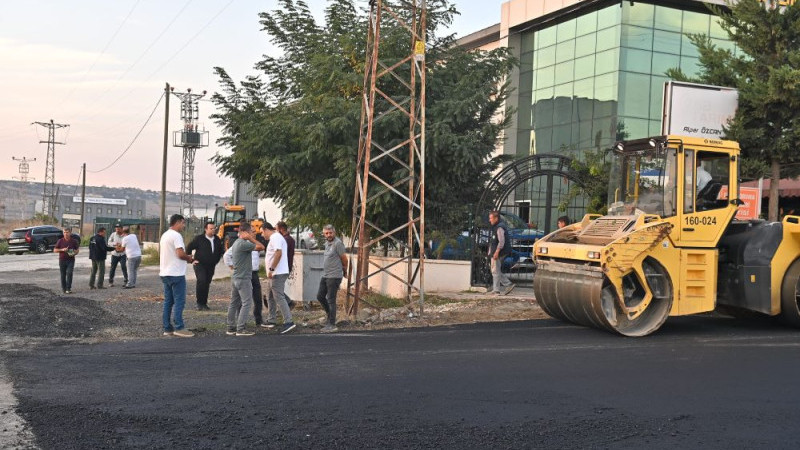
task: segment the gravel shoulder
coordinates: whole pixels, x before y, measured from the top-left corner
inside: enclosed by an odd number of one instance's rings
[[[153,338],[161,336],[162,288],[156,267],[141,267],[136,289],[122,289],[118,280],[116,285],[102,290],[88,290],[88,273],[84,270],[75,270],[72,295],[60,294],[57,270],[41,268],[30,271],[0,271],[0,336],[4,336],[4,348],[15,347],[19,344],[32,345],[44,340],[76,340],[87,343]],[[435,326],[469,323],[536,319],[546,317],[532,299],[529,291],[518,289],[510,296],[493,297],[476,293],[440,293],[432,296],[433,302],[425,305],[424,314],[421,318],[404,307],[374,309],[369,307],[361,308],[357,318],[348,317],[344,312],[345,292],[339,292],[339,328],[343,331]],[[188,328],[196,333],[198,337],[224,335],[231,281],[223,274],[212,283],[209,298],[210,311],[196,311],[194,273],[187,271],[187,296],[184,320]],[[310,311],[297,306],[292,312],[298,326],[297,333],[317,333],[321,327],[324,313],[317,303],[312,301]],[[252,317],[247,326],[259,334],[270,334],[278,331],[256,328]]]

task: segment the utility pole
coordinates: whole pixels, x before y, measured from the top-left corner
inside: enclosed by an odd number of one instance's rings
[[[82,180],[81,203],[79,231],[78,234],[82,234],[84,221],[85,202],[86,178],[86,163],[83,163],[82,168]]]
[[[197,148],[208,146],[208,131],[198,131],[199,108],[198,100],[206,95],[207,91],[202,91],[202,94],[194,94],[190,88],[185,92],[171,92],[181,100],[181,118],[184,122],[183,130],[175,132],[174,146],[183,148],[183,158],[181,179],[180,208],[181,214],[188,218],[194,216],[193,200],[194,192],[194,162]]]
[[[42,213],[48,216],[53,216],[53,210],[55,202],[54,161],[55,145],[65,145],[65,142],[57,142],[55,138],[55,132],[57,129],[69,127],[69,124],[64,124],[54,123],[52,118],[49,122],[33,122],[32,125],[39,125],[48,129],[48,141],[39,141],[39,143],[48,143],[47,151],[46,168],[44,181],[43,200],[43,204]]]
[[[31,159],[27,159],[26,157],[19,158],[15,157],[12,157],[12,160],[19,162],[18,169],[20,176],[18,177],[14,177],[14,179],[17,179],[23,182],[26,182],[35,179],[28,176],[30,170],[29,167],[29,162],[36,161],[36,158]]]
[[[163,234],[166,230],[166,219],[165,215],[166,205],[166,184],[167,162],[167,156],[169,137],[169,102],[171,89],[169,83],[166,83],[165,90],[165,109],[164,130],[163,145],[162,168],[162,178],[160,211],[159,234]]]
[[[406,306],[413,311],[416,303],[418,313],[422,316],[424,303],[425,221],[425,141],[426,67],[425,55],[427,16],[426,0],[408,0],[401,2],[390,2],[386,0],[371,0],[367,36],[360,134],[358,147],[350,249],[359,249],[355,273],[352,267],[347,271],[348,287],[346,309],[349,315],[356,316],[360,302],[368,303],[365,298],[368,279],[382,272],[404,283],[406,290]],[[393,22],[397,29],[408,31],[408,52],[391,61],[381,59],[381,27],[384,22]],[[407,205],[407,216],[405,222],[380,226],[375,219],[374,204],[392,199],[402,199]],[[401,141],[373,134],[374,124],[389,114],[397,114],[409,123],[408,133]],[[370,249],[375,245],[388,245],[393,242],[402,252],[400,260],[385,267],[369,261]],[[375,169],[380,159],[380,166],[390,165],[395,169],[392,175],[385,176]],[[385,90],[387,85],[382,81],[388,78],[401,82],[390,92]],[[396,265],[405,265],[405,276],[397,275],[390,269]]]

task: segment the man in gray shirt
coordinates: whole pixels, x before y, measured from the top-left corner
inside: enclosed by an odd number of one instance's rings
[[[317,298],[327,315],[328,323],[321,331],[324,333],[329,333],[339,331],[336,326],[337,294],[339,288],[343,277],[346,272],[348,265],[345,246],[340,239],[336,236],[335,229],[331,224],[323,226],[323,234],[326,239],[323,264],[323,276],[320,282]]]
[[[265,246],[256,240],[249,223],[244,222],[239,225],[238,238],[231,247],[232,261],[233,265],[231,301],[229,305],[227,319],[227,335],[251,336],[255,333],[246,331],[245,326],[253,305],[252,270],[251,251],[264,251]]]

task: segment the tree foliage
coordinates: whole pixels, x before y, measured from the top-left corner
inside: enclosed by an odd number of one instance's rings
[[[259,73],[236,83],[223,68],[215,67],[222,90],[212,96],[219,112],[212,117],[224,131],[218,142],[233,151],[230,155],[217,154],[213,159],[220,173],[253,183],[258,194],[275,199],[291,222],[313,225],[333,222],[339,229],[349,229],[352,211],[363,84],[367,23],[366,11],[358,9],[356,0],[329,0],[323,23],[317,23],[303,0],[280,0],[276,10],[260,14],[260,22],[269,38],[282,52],[280,56],[266,56],[254,66]],[[429,0],[427,57],[426,221],[429,229],[451,232],[463,226],[470,204],[475,203],[492,172],[503,160],[491,155],[511,114],[498,115],[510,91],[505,79],[514,63],[506,48],[487,52],[468,52],[454,45],[452,36],[438,36],[436,30],[449,24],[456,12],[447,0]],[[382,26],[381,59],[389,64],[409,55],[410,38],[405,29],[387,23]],[[379,142],[390,145],[408,139],[408,117],[392,112],[376,123],[373,134]],[[385,197],[373,204],[374,220],[381,225],[404,223],[407,212],[404,201]],[[385,157],[373,169],[389,180],[398,178],[400,165]],[[391,77],[381,78],[380,90],[399,97],[402,85]]]
[[[707,35],[691,35],[690,39],[699,50],[701,69],[699,77],[692,81],[733,87],[739,90],[739,103],[737,112],[726,128],[727,138],[739,141],[743,156],[743,175],[756,178],[771,177],[769,212],[769,220],[776,220],[778,213],[778,185],[781,177],[797,176],[800,157],[797,146],[800,136],[800,6],[776,7],[778,2],[770,1],[763,3],[757,0],[739,0],[729,3],[727,8],[709,6],[720,18],[720,24],[738,48],[736,52],[717,47]],[[681,80],[689,80],[678,68],[667,72],[670,77]]]

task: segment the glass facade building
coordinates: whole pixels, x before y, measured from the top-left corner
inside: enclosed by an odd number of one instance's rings
[[[665,71],[677,67],[690,76],[697,75],[699,70],[698,51],[688,38],[689,34],[706,34],[718,47],[736,51],[713,14],[700,4],[681,9],[675,6],[642,2],[617,1],[584,9],[520,32],[518,54],[520,58],[515,149],[514,153],[519,156],[553,153],[580,158],[584,151],[609,148],[617,139],[633,139],[660,134],[661,125],[663,85],[668,79]]]

